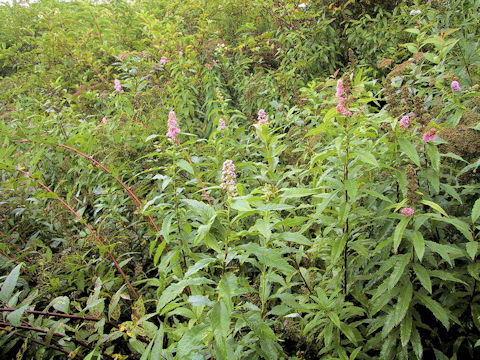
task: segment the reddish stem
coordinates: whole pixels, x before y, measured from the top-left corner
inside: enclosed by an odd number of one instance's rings
[[[49,193],[55,194],[57,200],[63,205],[80,220],[94,237],[101,246],[105,247],[105,244],[96,233],[76,211],[68,204],[51,190],[47,186],[37,179],[36,179],[27,172],[21,169],[15,168],[15,170],[20,172],[37,183]],[[133,287],[114,256],[111,252],[107,251],[107,254],[117,269],[124,280],[127,286],[132,293],[137,299],[140,297],[136,290]]]
[[[92,157],[72,147],[68,146],[64,144],[58,144],[58,146],[75,152],[81,156],[91,161],[98,166],[107,173],[111,175],[125,190],[141,210],[142,203],[132,190],[121,180],[118,177],[114,176],[108,168]],[[146,215],[157,234],[160,230],[156,223],[151,215]],[[13,140],[12,142],[22,143],[27,142],[31,142],[31,140],[25,139],[19,140]],[[159,236],[161,241],[165,241],[163,236]],[[163,251],[168,252],[166,245]]]
[[[0,327],[0,331],[4,331],[7,332],[12,333],[17,336],[24,338],[26,338],[33,342],[46,347],[59,351],[67,355],[70,353],[61,348],[50,344],[47,344],[43,342],[31,338],[25,335],[21,334],[17,332],[13,332],[6,328],[2,327]]]
[[[117,177],[113,175],[109,169],[92,157],[86,154],[85,154],[74,148],[63,144],[58,144],[58,146],[75,152],[81,156],[91,161],[98,166],[107,173],[111,175],[127,192],[137,205],[140,209],[142,207],[142,203],[139,199],[129,187]],[[161,230],[158,227],[151,215],[146,215],[157,233]],[[163,238],[162,239],[163,242]]]
[[[199,175],[196,175],[196,177],[200,184],[201,185],[203,194],[206,200],[211,207],[212,205],[212,203],[210,198],[207,192],[206,191],[205,186]],[[190,157],[185,149],[181,144],[178,138],[175,137],[176,142],[177,144],[180,148],[185,153],[187,160],[191,166],[193,163]]]

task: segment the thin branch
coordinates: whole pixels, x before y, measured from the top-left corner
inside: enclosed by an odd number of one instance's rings
[[[48,192],[54,194],[59,202],[63,205],[81,221],[102,247],[106,247],[105,243],[104,243],[96,233],[76,211],[68,204],[48,187],[40,181],[32,176],[27,172],[16,167],[15,170],[20,172],[37,183]],[[129,289],[134,296],[138,299],[140,296],[131,284],[128,278],[118,263],[115,257],[111,252],[107,251],[107,255],[114,264]]]

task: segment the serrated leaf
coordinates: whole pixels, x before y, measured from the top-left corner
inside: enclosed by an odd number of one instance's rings
[[[438,254],[446,261],[448,262],[450,266],[453,266],[453,264],[450,256],[449,247],[448,245],[439,244],[431,241],[426,241],[426,244],[429,249]]]
[[[403,286],[398,297],[398,301],[395,310],[395,324],[397,325],[403,320],[408,309],[412,298],[413,292],[413,287],[410,281],[404,286]]]
[[[50,304],[55,309],[58,311],[65,313],[68,313],[69,309],[70,301],[68,297],[66,296],[61,296],[52,300]]]
[[[431,201],[426,200],[422,200],[421,203],[426,205],[437,211],[446,217],[448,217],[448,214],[437,204]]]
[[[25,311],[27,310],[28,306],[29,305],[25,305],[21,307],[12,312],[7,315],[7,320],[14,325],[17,326],[21,325],[21,319]]]
[[[238,211],[250,211],[254,210],[250,205],[250,204],[247,200],[243,199],[234,199],[231,203],[231,208]]]
[[[415,252],[419,260],[422,261],[425,249],[425,241],[421,232],[415,230],[412,234],[412,240]]]
[[[400,150],[406,154],[413,163],[420,167],[420,159],[415,147],[412,143],[405,139],[401,138],[402,139],[399,139]]]
[[[408,342],[410,339],[412,327],[412,318],[410,312],[408,312],[405,316],[400,325],[400,336],[401,342],[403,347],[407,346]]]
[[[347,236],[348,235],[344,234],[342,236],[334,238],[331,252],[332,254],[332,263],[336,262],[342,253],[346,245],[346,240]]]
[[[310,246],[311,246],[311,241],[304,236],[298,233],[290,232],[283,232],[285,233],[280,233],[278,236],[279,240],[281,240],[287,242],[291,242],[303,245]]]
[[[0,292],[0,300],[6,303],[7,303],[10,298],[12,295],[18,280],[19,275],[22,264],[19,264],[11,271],[3,283]]]
[[[388,289],[393,289],[393,288],[398,282],[402,276],[404,272],[406,267],[410,260],[410,254],[406,254],[402,255],[397,255],[397,259],[398,259],[395,264],[391,274],[388,281]]]
[[[466,244],[466,248],[467,254],[472,258],[470,259],[475,260],[476,255],[478,251],[478,242],[472,241],[473,242],[469,242]]]
[[[317,191],[315,190],[310,189],[306,188],[283,188],[285,189],[281,189],[283,193],[282,196],[284,198],[299,198],[303,197],[310,196],[317,193]]]
[[[397,225],[394,232],[393,239],[393,251],[396,253],[403,237],[404,232],[407,225],[410,220],[410,217],[405,217],[401,219],[401,220]]]
[[[432,286],[430,277],[428,271],[421,265],[415,262],[412,266],[417,278],[425,289],[431,294],[432,292]]]
[[[438,150],[436,146],[428,143],[427,148],[427,154],[429,158],[432,165],[432,167],[438,174],[440,167],[440,155]]]
[[[358,155],[360,160],[365,163],[375,166],[378,166],[378,162],[372,153],[363,151],[357,151],[357,155]]]
[[[423,357],[423,348],[418,330],[414,327],[412,330],[411,341],[414,352],[417,357],[417,359],[421,360]]]
[[[435,317],[442,323],[448,331],[449,325],[449,315],[448,311],[444,308],[436,301],[430,297],[419,292],[416,293],[416,297],[428,310],[432,312]]]
[[[480,214],[480,198],[476,200],[472,209],[471,217],[472,221],[472,223],[475,223],[478,218],[479,218]]]
[[[470,231],[470,228],[468,224],[461,220],[457,218],[449,218],[438,216],[438,214],[432,215],[432,219],[451,224],[452,225],[465,236],[466,240],[473,241],[473,237]]]

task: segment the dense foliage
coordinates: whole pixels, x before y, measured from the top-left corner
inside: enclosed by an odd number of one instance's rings
[[[472,359],[480,357],[480,268],[478,243],[480,227],[480,0],[387,1],[199,0],[138,0],[133,3],[117,0],[101,2],[43,0],[30,5],[0,5],[0,313],[0,358],[5,359],[342,359]]]

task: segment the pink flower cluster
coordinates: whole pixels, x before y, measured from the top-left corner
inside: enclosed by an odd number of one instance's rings
[[[120,80],[116,79],[114,81],[114,87],[117,92],[122,93],[125,91],[123,90],[122,87]]]
[[[346,97],[342,79],[337,80],[336,90],[337,106],[336,108],[338,113],[339,113],[346,116],[351,116],[352,114],[345,106]]]
[[[457,92],[461,91],[461,88],[458,81],[452,81],[451,84],[451,89],[456,92]]]
[[[255,126],[268,125],[268,122],[267,115],[264,109],[260,109],[258,113],[258,114],[257,118],[258,122]]]
[[[225,130],[227,129],[227,125],[225,120],[222,118],[220,118],[219,121],[219,127],[221,130]]]
[[[424,133],[422,138],[423,142],[427,142],[435,140],[437,136],[436,134],[437,130],[436,128],[431,128],[431,129]]]
[[[401,213],[405,216],[413,216],[415,212],[416,211],[412,208],[406,207],[408,208],[403,208],[401,211]]]
[[[177,140],[177,134],[181,132],[180,128],[178,126],[176,115],[174,111],[170,111],[168,118],[168,130],[166,134],[169,137],[173,140]]]
[[[407,115],[404,115],[400,121],[400,127],[405,130],[409,127],[410,123],[410,117]]]
[[[223,163],[222,176],[222,183],[219,185],[222,189],[227,191],[228,195],[233,197],[238,196],[238,190],[236,184],[236,180],[235,180],[237,176],[235,172],[235,166],[232,160],[228,159]]]
[[[160,63],[163,65],[165,65],[169,62],[168,61],[167,57],[163,56],[160,58]]]

